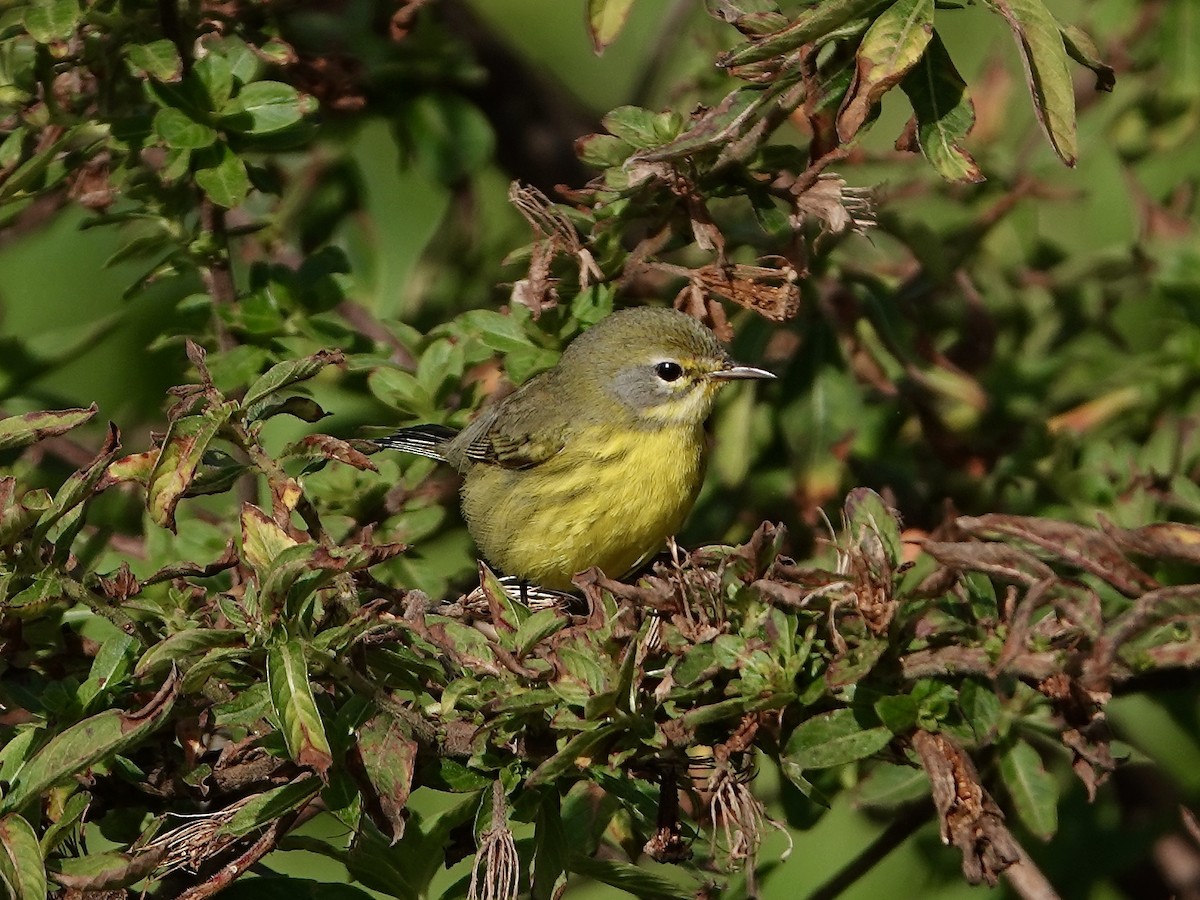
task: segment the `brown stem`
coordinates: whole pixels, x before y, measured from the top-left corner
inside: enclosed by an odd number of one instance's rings
[[[202,271],[207,292],[213,300],[213,326],[218,348],[223,351],[231,350],[237,344],[221,319],[221,308],[234,306],[238,297],[229,257],[229,244],[224,209],[205,196],[200,202],[200,219],[202,229],[210,235],[216,248],[216,255]]]
[[[295,823],[305,807],[301,809],[277,819],[257,841],[238,857],[222,867],[205,882],[188,889],[177,895],[175,900],[203,900],[216,894],[227,887],[276,847],[280,839]]]
[[[365,307],[348,300],[342,302],[335,308],[335,312],[362,334],[371,339],[390,348],[392,361],[405,369],[414,370],[417,362],[408,349],[381,323]]]
[[[158,6],[160,26],[165,37],[174,44],[180,56],[184,73],[189,71],[192,63],[191,54],[191,49],[184,37],[179,14],[178,0],[158,0]]]
[[[1024,900],[1059,900],[1059,896],[1044,874],[1033,862],[1024,848],[1017,844],[1021,858],[1004,870],[1003,875],[1015,892]]]

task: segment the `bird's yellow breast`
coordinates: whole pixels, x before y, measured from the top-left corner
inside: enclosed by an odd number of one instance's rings
[[[578,431],[561,451],[543,464],[523,471],[478,464],[467,473],[463,486],[463,508],[470,530],[483,555],[504,572],[552,589],[568,589],[573,574],[595,565],[613,577],[621,577],[660,549],[683,523],[700,488],[704,472],[705,438],[700,425],[677,425],[652,430],[618,429],[596,426]]]

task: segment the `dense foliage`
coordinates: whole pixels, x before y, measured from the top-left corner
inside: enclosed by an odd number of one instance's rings
[[[887,822],[816,895],[832,897],[930,822],[955,850],[928,850],[935,872],[947,862],[973,885],[1002,880],[1023,896],[1083,895],[1153,861],[1164,892],[1184,893],[1180,861],[1200,859],[1200,830],[1175,804],[1197,801],[1200,784],[1145,764],[1186,748],[1200,759],[1191,668],[1200,662],[1200,20],[1185,2],[1100,2],[1091,23],[1035,0],[708,0],[649,12],[633,0],[588,0],[588,36],[598,52],[653,24],[639,104],[597,116],[496,37],[504,29],[459,2],[180,3],[171,0],[21,0],[0,5],[0,239],[25,238],[84,209],[87,231],[115,243],[107,266],[131,273],[125,293],[160,365],[88,374],[133,396],[169,377],[166,410],[128,407],[104,432],[86,380],[66,394],[53,377],[134,312],[51,335],[4,337],[0,452],[0,882],[11,896],[555,897],[588,879],[641,897],[792,896],[783,868],[803,863],[807,830],[846,797]],[[455,509],[455,481],[434,462],[374,452],[362,424],[463,423],[489,398],[553,364],[562,346],[618,304],[673,301],[735,344],[735,356],[779,372],[779,381],[724,396],[714,419],[714,456],[703,496],[683,539],[645,577],[621,584],[593,569],[577,577],[578,597],[517,596],[477,560]],[[420,184],[444,199],[404,298],[387,294],[385,225],[411,235]],[[1145,718],[1109,716],[1114,695],[1140,696],[1180,725],[1157,746]],[[287,849],[331,859],[322,887],[266,866]],[[372,167],[384,152],[397,156],[413,192],[386,196]],[[1084,872],[1073,860],[1081,843],[1122,846]],[[36,285],[4,285],[6,304],[37,304]],[[1133,770],[1158,791],[1114,789]]]

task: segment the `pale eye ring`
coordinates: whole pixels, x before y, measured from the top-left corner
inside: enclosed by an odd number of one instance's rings
[[[662,380],[666,382],[673,382],[679,379],[683,374],[683,369],[679,364],[673,361],[664,361],[656,364],[654,368],[656,375]]]

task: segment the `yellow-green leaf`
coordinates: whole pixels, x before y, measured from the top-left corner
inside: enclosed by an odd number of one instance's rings
[[[44,900],[47,894],[47,884],[43,857],[36,834],[28,822],[19,815],[11,814],[0,818],[0,885],[12,900]]]
[[[1076,119],[1074,93],[1067,53],[1057,21],[1040,0],[984,0],[1007,21],[1013,33],[1025,67],[1027,81],[1038,120],[1057,155],[1069,166],[1075,166],[1077,157]]]
[[[91,420],[98,411],[95,403],[86,408],[41,411],[0,419],[0,451],[12,449],[28,445],[49,437],[60,435]]]
[[[149,479],[147,494],[147,507],[152,520],[158,525],[175,531],[175,508],[192,482],[204,453],[222,425],[226,422],[237,405],[230,403],[201,415],[181,417],[172,423],[165,437]]]
[[[897,145],[899,149],[919,150],[945,180],[956,182],[979,182],[985,179],[973,157],[961,145],[975,124],[974,107],[968,95],[966,85],[935,30],[920,61],[902,80],[901,87],[911,102],[914,112],[914,120],[910,125],[910,140],[902,139]]]
[[[302,644],[295,639],[271,646],[267,659],[267,682],[272,704],[290,757],[300,765],[310,767],[324,779],[333,761],[331,751],[310,684]]]
[[[854,77],[837,119],[838,134],[842,141],[849,141],[863,126],[875,105],[886,91],[895,86],[920,59],[931,39],[934,19],[934,0],[898,0],[878,17],[865,34],[856,54],[856,67]]]
[[[587,15],[588,29],[595,52],[599,55],[617,38],[626,24],[634,0],[587,0]]]

